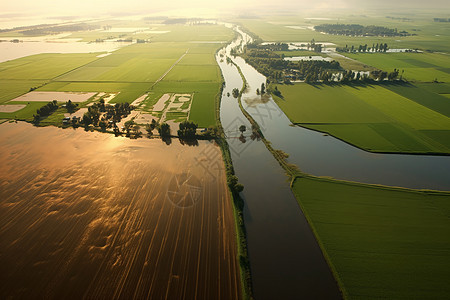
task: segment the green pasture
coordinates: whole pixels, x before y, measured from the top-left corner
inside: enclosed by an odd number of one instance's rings
[[[37,109],[38,109],[47,104],[48,102],[14,102],[8,104],[24,104],[27,106],[23,108],[22,109],[15,112],[9,113],[0,112],[0,119],[15,119],[19,120],[32,121],[33,119],[33,115],[36,114]]]
[[[334,272],[338,277],[346,299],[446,299],[450,297],[450,287],[448,280],[450,273],[450,193],[417,191],[376,186],[307,177],[296,179],[293,184],[293,191],[317,238]]]
[[[82,54],[42,54],[34,55],[2,63],[0,63],[0,79],[31,80],[48,80],[72,70],[95,60],[98,54],[94,53],[86,53]]]
[[[30,88],[36,88],[44,84],[46,82],[43,80],[0,80],[0,104],[15,98],[30,91]]]
[[[432,84],[412,85],[387,85],[386,88],[402,96],[414,101],[419,104],[424,106],[437,112],[450,118],[450,107],[448,99],[436,92],[429,90],[431,85],[438,86],[442,84],[433,83]]]
[[[192,82],[218,82],[221,78],[220,70],[218,66],[210,64],[212,65],[177,65],[165,76],[164,80],[169,81]]]
[[[202,65],[215,65],[216,61],[215,60],[215,56],[211,53],[192,53],[189,49],[189,53],[185,56],[183,58],[179,63],[179,65],[195,66]]]
[[[394,68],[404,70],[403,76],[406,80],[424,82],[431,82],[436,79],[441,82],[450,82],[450,56],[437,53],[359,53],[357,54],[344,54],[347,56],[370,66],[387,71],[392,71]]]
[[[0,82],[15,80],[13,85],[2,89],[3,93],[0,101],[5,102],[28,91],[31,87],[40,86],[39,91],[90,92],[101,92],[118,93],[111,103],[126,102],[130,103],[145,93],[149,93],[149,97],[144,101],[142,109],[149,110],[164,93],[188,93],[194,95],[189,118],[203,127],[215,125],[215,103],[222,79],[215,58],[215,52],[234,36],[233,31],[220,25],[158,25],[155,30],[171,31],[163,34],[139,33],[140,38],[150,38],[151,43],[135,44],[121,48],[104,57],[97,58],[97,54],[44,54],[27,57],[0,64]],[[69,38],[82,38],[86,41],[122,34],[126,37],[129,33],[107,32],[81,32],[72,34]],[[127,27],[126,22],[123,24],[118,21],[110,24],[114,27]],[[177,120],[184,117],[171,112],[171,118]],[[146,27],[144,23],[137,27]]]
[[[450,137],[450,119],[447,115],[450,106],[450,102],[441,100],[446,98],[419,87],[389,86],[384,87],[379,85],[368,86],[358,85],[318,85],[297,84],[293,85],[277,85],[284,98],[275,97],[275,101],[293,122],[308,128],[328,133],[360,148],[375,152],[435,153],[450,153],[449,143]],[[433,95],[428,99],[421,98],[420,95]],[[407,88],[418,89],[417,94]]]

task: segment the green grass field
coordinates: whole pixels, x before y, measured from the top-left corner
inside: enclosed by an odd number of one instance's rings
[[[23,102],[14,102],[14,104],[26,104],[27,106],[22,109],[15,112],[9,113],[0,112],[0,119],[15,119],[19,120],[32,121],[33,119],[33,115],[36,114],[36,110],[47,104],[49,102],[29,102],[31,103]]]
[[[6,102],[29,91],[33,87],[39,87],[38,91],[95,92],[119,93],[112,101],[112,103],[132,102],[145,93],[150,93],[150,97],[143,104],[143,109],[148,110],[162,94],[174,92],[194,94],[189,118],[203,127],[215,125],[215,101],[222,79],[215,58],[215,52],[234,36],[232,30],[220,25],[199,25],[195,26],[175,25],[159,25],[154,30],[169,31],[166,33],[140,32],[136,38],[150,39],[152,43],[134,44],[120,48],[107,56],[98,58],[97,53],[83,54],[43,54],[26,57],[0,64],[0,78],[1,88],[0,103]],[[77,32],[67,38],[81,38],[85,41],[123,34],[125,39],[130,33],[99,32]],[[14,114],[3,113],[0,117],[13,118],[18,115],[29,120],[35,112],[35,104]],[[115,27],[127,27],[130,23],[114,21]],[[173,116],[177,120],[186,119],[188,114]],[[146,27],[145,22],[141,22],[140,27]]]
[[[366,185],[307,177],[295,179],[293,186],[293,191],[304,213],[307,217],[324,251],[340,281],[348,299],[446,299],[450,297],[450,286],[447,281],[450,276],[450,203],[450,193],[424,192]]]
[[[368,53],[366,54],[363,53],[359,54],[344,54],[347,56],[363,63],[389,72],[396,68],[404,71],[403,77],[408,81],[431,82],[436,79],[441,82],[450,82],[450,58],[448,55],[436,53]]]
[[[49,80],[83,65],[93,61],[98,54],[92,53],[87,53],[83,54],[42,54],[34,55],[6,62],[0,64],[0,79],[32,80]]]
[[[325,132],[363,149],[375,152],[434,153],[450,153],[449,143],[450,137],[450,119],[447,115],[450,107],[450,102],[441,100],[446,98],[420,87],[407,87],[394,85],[387,87],[376,85],[371,86],[327,85],[310,85],[301,83],[293,85],[279,85],[278,88],[284,96],[283,100],[275,96],[275,101],[293,122],[312,129]],[[423,98],[419,95],[433,95],[429,98]],[[407,88],[417,89],[416,94]]]
[[[0,98],[0,104],[8,101],[17,97],[30,91],[31,88],[36,88],[42,85],[47,81],[44,80],[0,80],[0,91],[1,89]]]

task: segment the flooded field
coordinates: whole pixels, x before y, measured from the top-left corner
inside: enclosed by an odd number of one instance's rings
[[[92,93],[88,93],[62,92],[41,92],[33,91],[18,97],[10,101],[28,102],[26,101],[35,102],[40,102],[51,101],[56,100],[60,102],[67,102],[69,99],[73,102],[84,102],[95,95],[96,93],[90,92]]]
[[[83,53],[106,52],[114,51],[124,46],[132,44],[128,42],[113,42],[95,43],[79,42],[71,40],[61,39],[57,42],[37,40],[39,41],[26,41],[17,43],[13,43],[8,41],[0,42],[0,62],[3,62],[31,55],[46,53]],[[22,36],[20,39],[23,40]]]
[[[101,299],[237,299],[241,297],[238,271],[233,215],[219,148],[208,142],[200,142],[198,147],[183,146],[175,139],[169,147],[159,140],[116,138],[109,134],[87,133],[81,130],[50,128],[37,128],[25,123],[5,123],[0,126],[0,170],[0,255],[1,275],[0,298]]]

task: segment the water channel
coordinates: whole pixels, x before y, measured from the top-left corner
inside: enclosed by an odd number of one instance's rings
[[[242,87],[242,80],[235,66],[227,63],[225,55],[229,55],[231,48],[240,43],[239,39],[218,54],[217,60],[222,71],[226,84],[220,107],[222,124],[227,134],[234,167],[237,175],[246,188],[242,194],[245,203],[244,216],[247,233],[249,255],[250,259],[254,293],[255,299],[295,299],[302,298],[309,299],[313,298],[340,299],[340,294],[338,288],[312,232],[291,191],[285,173],[262,142],[246,137],[245,144],[239,137],[238,126],[243,125],[251,128],[249,123],[240,110],[237,100],[231,96],[232,89]]]
[[[383,154],[371,153],[357,148],[333,137],[311,130],[297,126],[293,126],[291,121],[287,117],[270,97],[264,98],[256,94],[256,90],[267,79],[249,65],[240,57],[236,57],[232,60],[240,67],[247,81],[248,88],[243,97],[243,106],[260,125],[264,135],[272,144],[275,149],[280,149],[289,154],[289,162],[297,165],[303,172],[318,176],[329,176],[337,179],[418,189],[450,190],[450,156],[417,155],[399,154]]]
[[[255,299],[271,299],[275,298],[292,299],[301,297],[308,298],[340,298],[339,291],[312,233],[290,189],[284,172],[262,142],[253,139],[247,134],[240,138],[239,125],[251,128],[250,124],[240,110],[236,99],[230,96],[233,88],[241,88],[243,83],[236,67],[227,63],[227,56],[239,66],[247,82],[247,89],[242,97],[244,107],[260,125],[264,135],[272,144],[275,149],[281,149],[290,155],[288,161],[295,164],[303,171],[310,174],[360,182],[420,189],[450,190],[450,156],[438,156],[389,154],[377,154],[364,151],[330,136],[293,125],[287,117],[270,97],[262,97],[256,94],[256,89],[266,82],[266,78],[249,65],[242,58],[230,56],[231,48],[240,47],[252,39],[239,29],[235,29],[240,35],[238,39],[221,51],[217,57],[226,84],[221,103],[221,121],[226,133],[236,173],[245,188],[242,194],[246,204],[244,212]]]

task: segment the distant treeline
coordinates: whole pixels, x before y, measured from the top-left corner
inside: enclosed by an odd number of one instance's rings
[[[197,18],[166,18],[162,23],[170,25],[171,24],[185,24],[187,23],[191,25],[214,25],[213,23],[203,22],[203,19]]]
[[[24,26],[16,27],[12,28],[0,29],[0,33],[3,32],[17,31],[26,30],[34,29],[39,28],[53,26],[53,24],[39,24],[41,25]]]
[[[412,21],[412,19],[403,17],[397,17],[387,16],[385,17],[393,20],[399,20],[407,22]]]
[[[330,34],[352,36],[408,36],[412,35],[405,31],[398,31],[397,28],[392,29],[385,27],[372,25],[366,26],[361,25],[357,24],[322,24],[314,27],[315,31],[324,32]]]
[[[387,43],[376,43],[378,44],[373,44],[370,48],[367,44],[356,47],[354,45],[350,46],[350,48],[347,44],[345,47],[336,47],[336,51],[339,52],[355,53],[356,52],[385,52],[389,49]]]
[[[247,44],[247,49],[261,49],[275,51],[288,51],[289,49],[289,45],[285,43],[277,43],[265,44],[261,44],[257,42],[253,42],[255,43],[251,43]]]
[[[90,30],[94,30],[99,28],[101,27],[97,25],[93,25],[82,23],[78,24],[74,24],[58,26],[38,27],[19,31],[23,34],[26,35],[39,35],[54,34],[66,32],[85,31]]]
[[[261,50],[280,51],[289,51],[289,45],[286,43],[280,43],[261,44],[260,42],[256,41],[255,42],[247,44],[247,49],[257,49]],[[319,53],[322,52],[322,44],[318,43],[317,44],[313,38],[310,43],[305,44],[303,45],[312,51],[317,52]]]
[[[450,22],[450,18],[434,18],[434,20],[433,18],[434,22]]]

